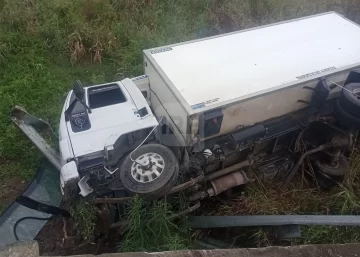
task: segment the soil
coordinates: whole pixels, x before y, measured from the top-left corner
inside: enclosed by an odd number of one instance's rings
[[[25,181],[18,178],[11,178],[7,180],[2,182],[1,181],[0,187],[1,185],[0,196],[0,203],[3,205],[8,205],[14,201],[17,197],[23,193],[23,191],[27,188],[29,183]]]
[[[67,239],[65,239],[64,228],[64,221],[62,217],[57,217],[47,222],[47,223],[35,238],[38,241],[40,250],[40,255],[45,256],[59,256],[74,255],[91,254],[112,253],[116,252],[116,247],[119,241],[119,236],[116,230],[110,231],[106,237],[100,236],[91,242],[83,239],[80,236],[76,235],[72,220],[68,219],[66,223],[66,233]]]

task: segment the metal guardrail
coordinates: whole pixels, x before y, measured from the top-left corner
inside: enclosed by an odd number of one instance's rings
[[[297,238],[301,237],[301,225],[318,225],[341,226],[360,226],[360,216],[352,215],[253,215],[249,216],[189,216],[188,219],[190,227],[194,229],[222,228],[241,227],[255,227],[272,226],[278,228],[278,234],[282,239]]]
[[[342,226],[360,226],[360,216],[352,215],[252,215],[248,216],[190,216],[189,221],[191,228],[213,228],[236,227],[263,226],[273,226],[296,225],[319,225]]]

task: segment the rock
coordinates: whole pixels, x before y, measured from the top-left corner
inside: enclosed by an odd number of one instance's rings
[[[39,250],[38,243],[35,241],[18,241],[20,242],[13,243],[5,246],[1,246],[0,249],[0,257],[38,257],[39,255]]]

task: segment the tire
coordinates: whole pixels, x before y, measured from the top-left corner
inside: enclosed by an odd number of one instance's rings
[[[360,119],[360,83],[351,83],[346,85],[345,85],[343,90],[339,99],[340,105],[341,106],[343,110],[352,115],[355,117]],[[357,93],[357,95],[355,94],[353,93]]]
[[[158,144],[148,144],[138,148],[130,157],[131,153],[124,159],[120,167],[120,178],[123,185],[130,192],[141,195],[147,198],[158,198],[167,194],[177,182],[179,171],[179,167],[178,162],[173,152],[165,146]],[[134,163],[131,159],[141,162],[147,158],[151,159],[151,163],[154,163],[154,168],[144,169]],[[163,166],[161,173],[155,178],[152,177],[153,173],[151,171],[158,168],[157,164]],[[158,164],[153,156],[161,157]],[[147,176],[148,181],[138,181],[146,179]],[[138,174],[143,170],[142,174],[147,173],[144,175]],[[145,175],[150,174],[152,175]]]
[[[314,165],[317,171],[318,171],[327,175],[339,177],[337,176],[344,176],[349,170],[349,163],[345,156],[341,155],[336,165],[334,166],[329,165],[324,163],[322,163],[318,160],[314,161]]]
[[[350,129],[360,129],[360,118],[355,117],[349,113],[344,110],[340,104],[340,103],[338,100],[335,104],[334,115],[335,117],[341,125]]]

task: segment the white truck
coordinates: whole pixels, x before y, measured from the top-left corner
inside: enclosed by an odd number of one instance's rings
[[[144,50],[144,63],[145,75],[130,79],[82,88],[81,82],[75,83],[65,102],[60,120],[61,188],[65,194],[71,192],[82,195],[109,196],[138,194],[152,198],[160,197],[169,193],[181,178],[190,181],[184,184],[184,188],[195,186],[196,190],[191,199],[199,199],[217,194],[252,180],[252,174],[265,181],[280,179],[285,183],[289,182],[306,156],[310,157],[312,165],[317,172],[316,179],[325,186],[344,175],[348,166],[346,151],[352,143],[352,136],[360,127],[360,69],[360,26],[334,12],[330,12],[266,26],[152,49]]]

